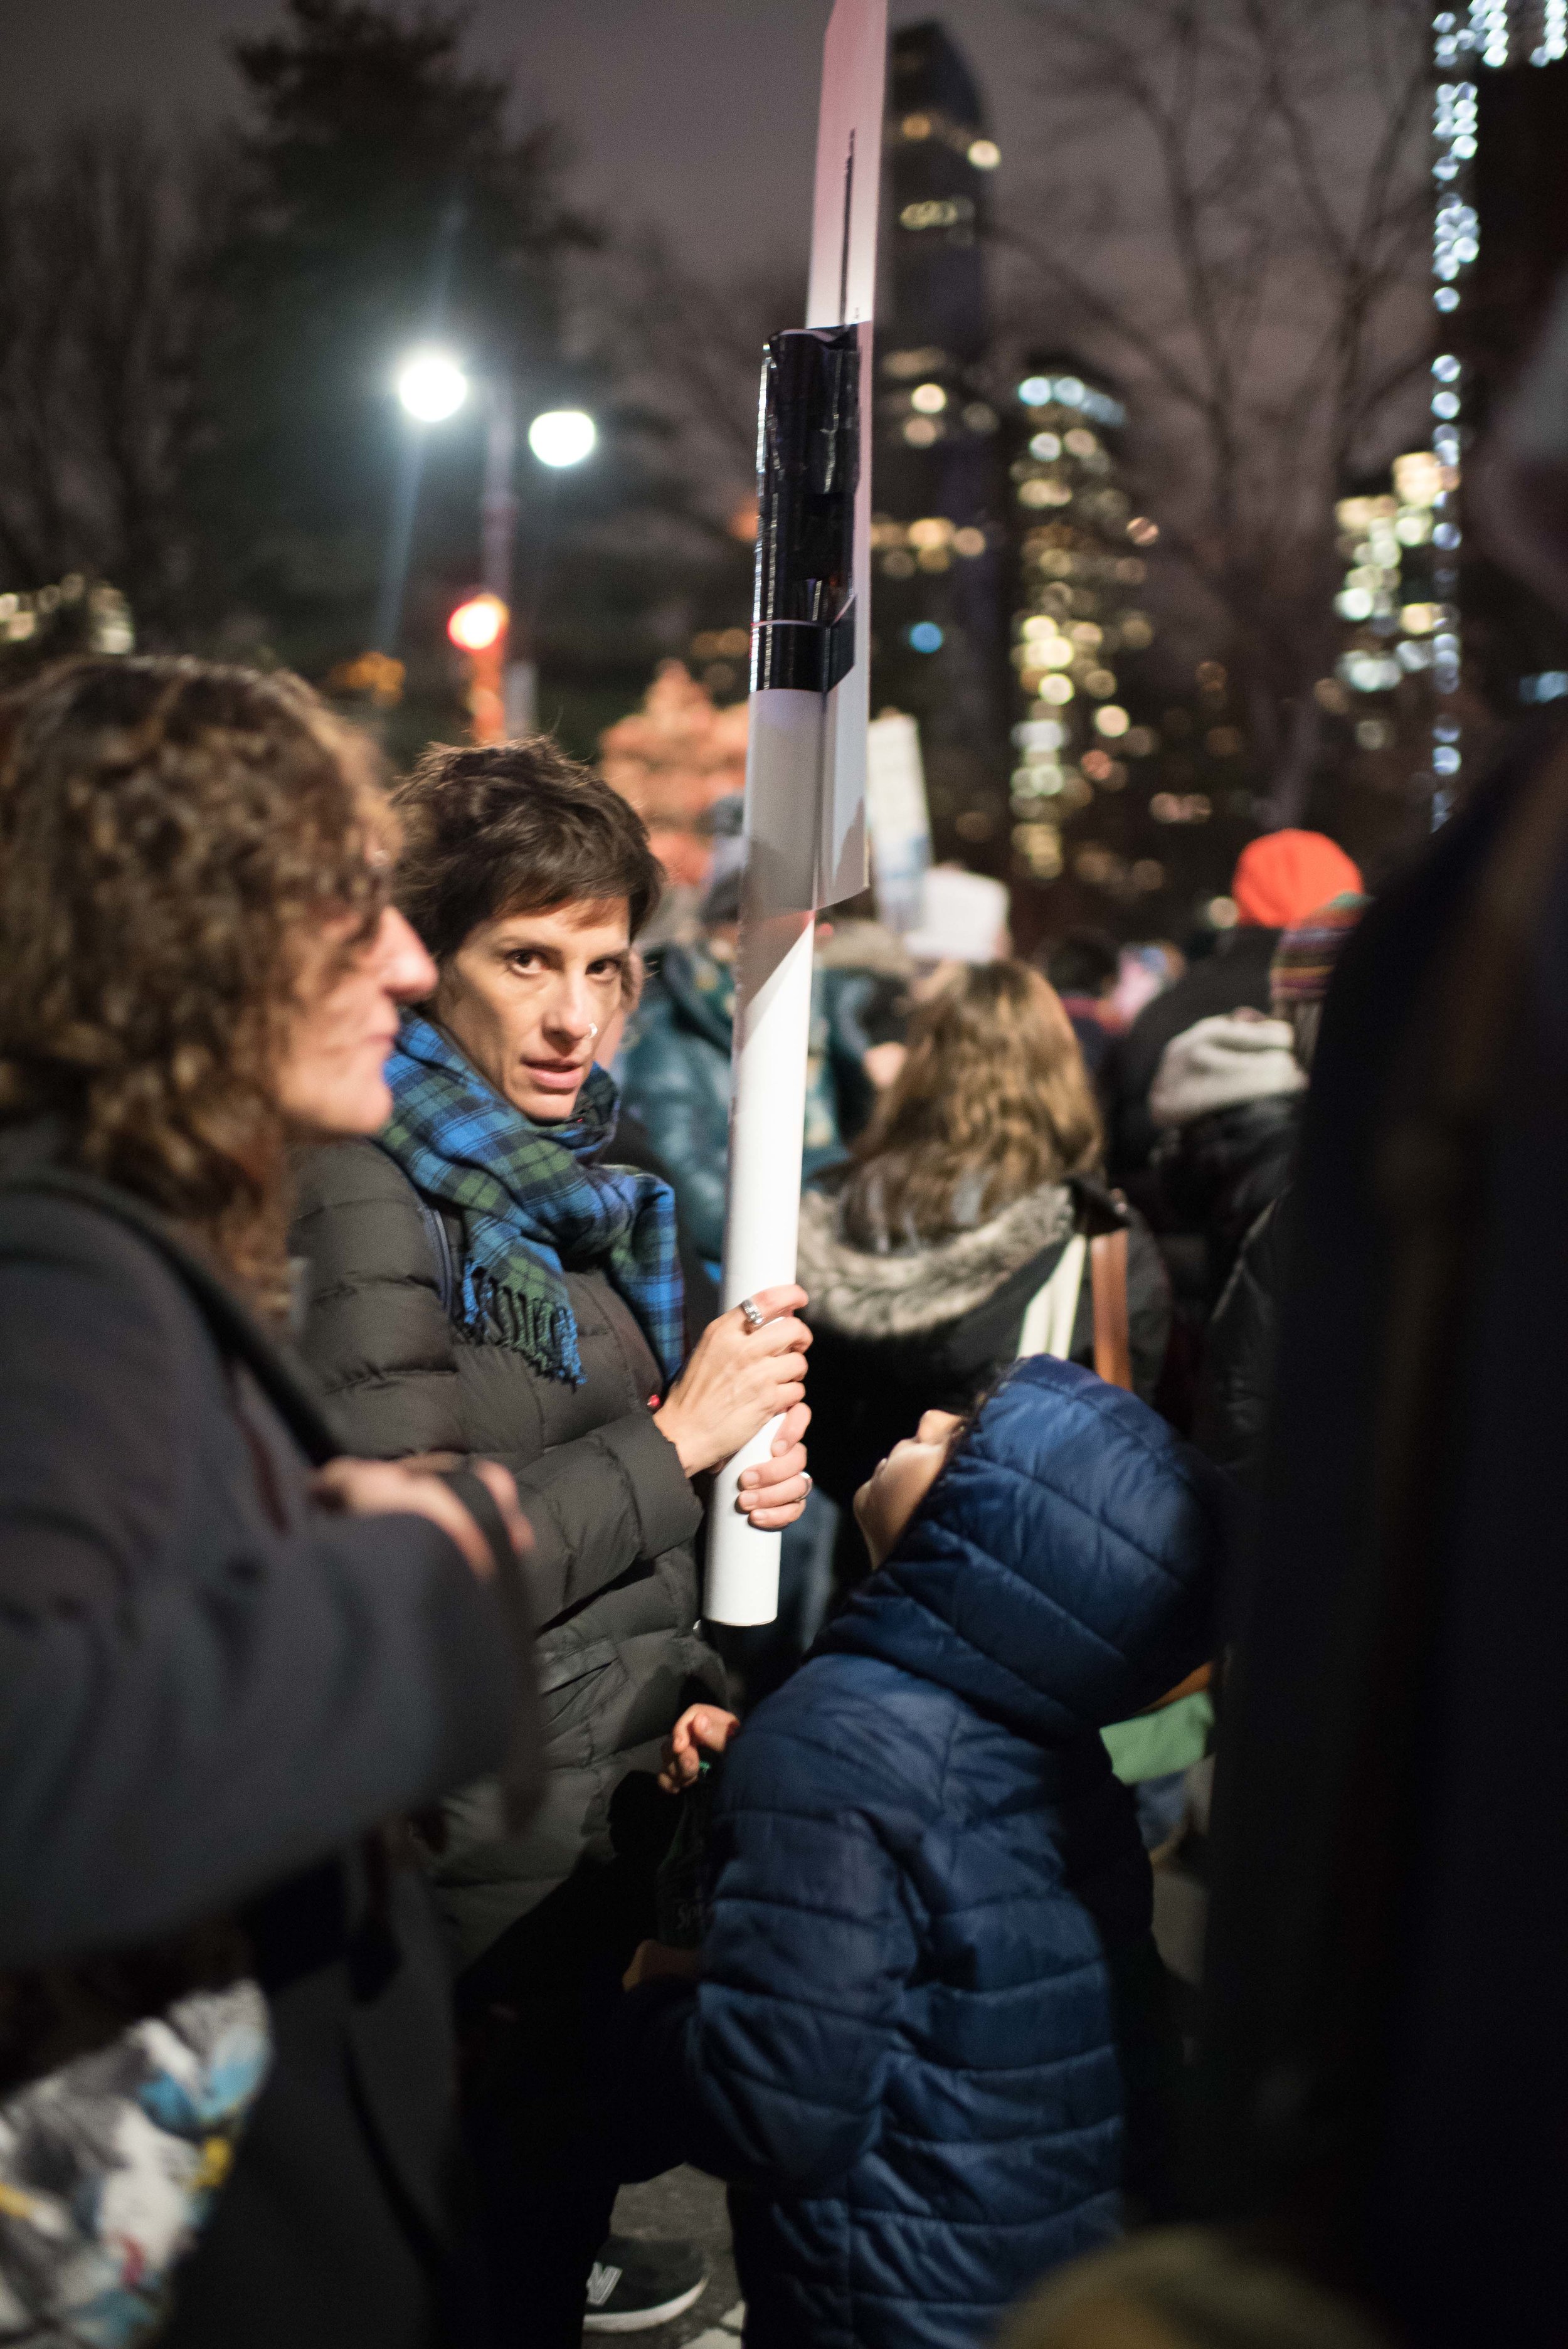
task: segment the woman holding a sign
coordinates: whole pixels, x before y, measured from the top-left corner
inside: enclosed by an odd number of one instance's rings
[[[633,992],[632,939],[656,903],[661,875],[639,817],[606,785],[542,740],[480,750],[434,749],[397,798],[406,837],[397,894],[440,974],[436,992],[405,1024],[387,1069],[395,1112],[377,1139],[318,1153],[304,1170],[294,1248],[311,1266],[304,1350],[358,1451],[377,1457],[487,1455],[511,1469],[535,1539],[527,1568],[539,1637],[549,1776],[541,1815],[522,1837],[508,1837],[485,1785],[448,1804],[430,1864],[457,1962],[476,2143],[504,2226],[507,2297],[527,2304],[533,2340],[581,2323],[588,2265],[608,2223],[615,2180],[581,2175],[533,2114],[571,2100],[583,2047],[641,1933],[646,1874],[614,1858],[611,1801],[627,1774],[651,1770],[684,1703],[723,1692],[722,1670],[698,1632],[694,1541],[704,1510],[696,1485],[781,1413],[773,1456],[748,1472],[740,1506],[764,1529],[792,1522],[806,1498],[803,1291],[779,1286],[717,1318],[686,1355],[673,1198],[658,1177],[614,1163],[617,1090],[598,1061]]]

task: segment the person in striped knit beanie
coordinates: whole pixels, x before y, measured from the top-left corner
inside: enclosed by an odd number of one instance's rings
[[[1357,889],[1341,891],[1301,922],[1283,932],[1269,966],[1271,1003],[1274,1018],[1287,1019],[1293,1028],[1295,1056],[1304,1070],[1311,1070],[1323,1004],[1336,962],[1346,939],[1371,901]]]

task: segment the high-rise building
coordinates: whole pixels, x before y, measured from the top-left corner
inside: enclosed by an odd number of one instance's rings
[[[875,569],[873,708],[892,704],[914,715],[921,728],[938,852],[1005,870],[1007,849],[1006,786],[1010,715],[1006,585],[1008,542],[999,415],[991,393],[985,246],[990,182],[1000,160],[974,76],[944,26],[930,22],[900,30],[891,41],[887,141],[891,301],[878,334],[873,545]]]
[[[1103,792],[1119,793],[1129,778],[1129,759],[1153,749],[1153,738],[1132,723],[1120,669],[1128,654],[1147,647],[1153,630],[1139,605],[1146,562],[1128,535],[1130,502],[1120,483],[1119,441],[1127,413],[1111,387],[1071,356],[1041,354],[1026,361],[1010,404],[1005,438],[1017,550],[1010,659],[1016,676],[1011,782],[1012,841],[1021,867],[1039,881],[1054,881],[1064,870],[1063,824]]]
[[[1216,864],[1228,873],[1237,825],[1242,733],[1230,719],[1228,680],[1222,663],[1202,660],[1191,678],[1156,651],[1148,564],[1160,528],[1131,497],[1122,442],[1128,417],[1117,386],[1076,354],[1039,351],[1023,361],[1005,409],[1002,432],[1015,540],[1010,656],[1015,683],[1010,824],[1016,926],[1024,932],[1083,919],[1123,929],[1182,924],[1194,898],[1212,894]]]

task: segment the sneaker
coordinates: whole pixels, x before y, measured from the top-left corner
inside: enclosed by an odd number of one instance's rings
[[[679,2240],[651,2240],[611,2235],[602,2246],[593,2264],[587,2288],[584,2330],[590,2333],[628,2333],[651,2328],[677,2318],[692,2307],[706,2288],[709,2277],[706,2260],[696,2243]]]

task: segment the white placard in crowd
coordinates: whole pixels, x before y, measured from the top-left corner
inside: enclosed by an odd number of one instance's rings
[[[954,866],[934,866],[925,874],[920,923],[904,942],[916,960],[934,962],[953,960],[975,964],[988,962],[1007,952],[1009,896],[1003,882]]]
[[[889,710],[869,726],[866,798],[873,878],[881,919],[902,936],[917,927],[921,919],[924,880],[931,862],[930,822],[917,723],[910,715]]]

